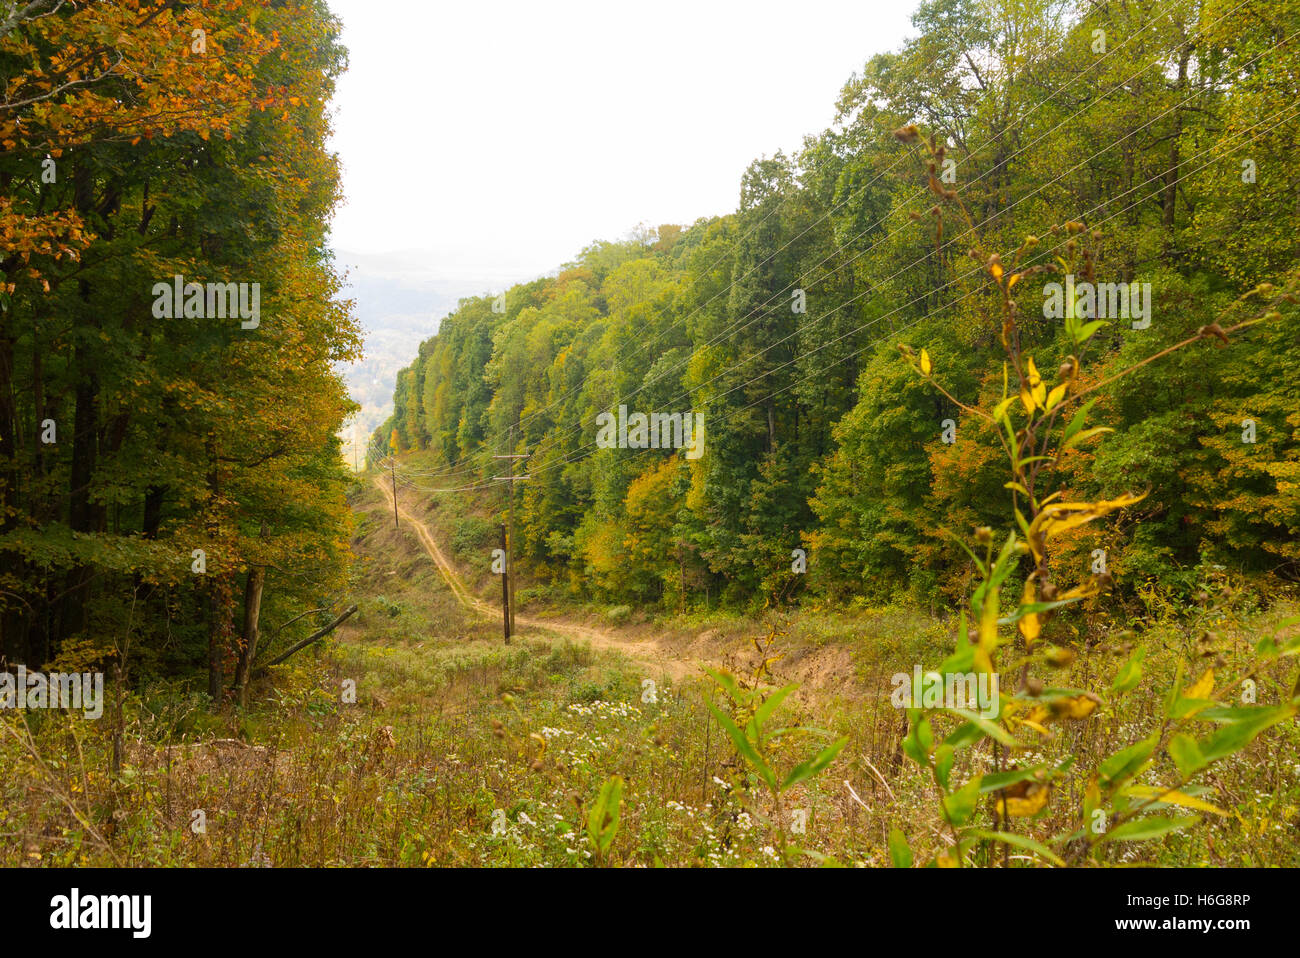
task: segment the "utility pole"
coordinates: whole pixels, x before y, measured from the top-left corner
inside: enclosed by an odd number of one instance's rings
[[[494,477],[497,481],[509,480],[507,513],[508,535],[503,542],[505,557],[506,578],[503,582],[504,595],[503,599],[506,611],[507,635],[507,643],[515,630],[515,581],[513,555],[513,547],[515,542],[514,523],[514,481],[528,479],[528,475],[516,476],[514,471],[515,459],[527,459],[527,454],[496,455],[493,459],[505,459],[510,461],[510,475],[506,477]],[[508,437],[509,448],[514,449],[514,426],[510,426]]]
[[[508,512],[508,532],[507,567],[510,574],[508,578],[509,594],[509,609],[510,627],[513,635],[515,628],[515,579],[513,559],[513,549],[515,542],[514,507],[514,467],[515,461],[510,459],[510,474]],[[509,449],[513,453],[514,443],[514,426],[509,431]]]
[[[390,471],[392,484],[393,502],[395,529],[399,528],[397,499],[396,494],[395,465],[394,461],[390,457]]]
[[[505,644],[510,644],[511,633],[510,606],[508,584],[508,566],[504,566],[502,574],[502,601],[504,640]],[[506,526],[503,522],[500,527],[500,546],[503,558],[506,554],[507,540],[507,533]]]

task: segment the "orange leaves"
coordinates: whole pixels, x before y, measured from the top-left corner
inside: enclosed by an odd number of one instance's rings
[[[51,49],[15,45],[17,60],[6,100],[17,105],[8,111],[21,117],[21,137],[9,132],[10,149],[49,150],[55,157],[64,149],[113,138],[125,132],[136,139],[212,128],[212,117],[245,115],[254,96],[254,67],[274,46],[246,23],[248,5],[236,0],[204,10],[203,25],[229,45],[230,53],[213,42],[206,57],[190,57],[189,33],[201,20],[192,12],[175,16],[172,6],[160,3],[86,4],[62,16],[44,21],[43,31]],[[111,77],[125,78],[136,88],[132,97],[108,96],[101,81]]]

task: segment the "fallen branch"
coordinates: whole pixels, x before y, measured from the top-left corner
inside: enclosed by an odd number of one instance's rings
[[[261,677],[270,667],[281,663],[297,652],[327,635],[358,611],[358,607],[354,603],[329,624],[293,646],[270,661],[254,670],[254,677]]]

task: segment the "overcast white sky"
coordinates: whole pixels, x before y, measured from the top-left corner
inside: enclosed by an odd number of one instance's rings
[[[506,284],[551,272],[595,239],[620,239],[638,224],[683,223],[736,208],[741,174],[751,160],[782,148],[788,152],[830,123],[838,90],[873,53],[896,48],[907,33],[915,0],[656,0],[636,3],[619,0],[329,0],[344,26],[351,67],[338,86],[333,147],[342,157],[346,202],[334,224],[334,244],[344,266],[364,264],[361,273],[411,280]]]
[[[390,413],[395,376],[462,296],[492,292],[553,272],[593,241],[623,239],[636,225],[683,224],[736,209],[743,170],[758,156],[799,149],[803,138],[829,126],[841,86],[875,53],[899,48],[918,0],[533,0],[328,0],[342,22],[351,65],[337,86],[332,147],[342,159],[345,202],[335,218],[332,244],[349,279],[366,340],[365,359],[344,369],[345,379],[362,408],[356,423],[362,441]]]

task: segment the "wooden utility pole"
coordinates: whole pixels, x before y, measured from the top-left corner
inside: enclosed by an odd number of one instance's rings
[[[511,633],[510,604],[508,581],[509,572],[508,565],[503,565],[502,578],[502,602],[504,641],[506,645],[510,644]],[[500,547],[504,563],[507,546],[507,531],[506,526],[503,522],[500,526]]]
[[[528,475],[516,476],[514,470],[515,460],[527,458],[527,454],[517,454],[509,453],[505,455],[497,455],[492,458],[510,460],[510,474],[506,477],[493,477],[498,481],[509,480],[507,512],[508,533],[505,537],[502,546],[505,553],[505,572],[506,578],[503,582],[505,612],[507,629],[506,636],[507,643],[515,630],[515,580],[513,556],[513,548],[515,539],[514,524],[514,481],[528,479]],[[514,449],[514,426],[509,429],[509,448]]]
[[[392,484],[393,504],[395,525],[395,529],[399,528],[397,500],[396,493],[395,466],[394,462],[390,457],[390,472]]]
[[[511,633],[515,632],[515,580],[513,558],[513,547],[515,543],[514,504],[514,459],[509,459],[510,471],[508,514],[508,529],[507,568],[510,574],[508,579],[509,593],[509,614]],[[513,425],[509,431],[509,449],[513,453],[514,443],[513,439],[514,430]]]

